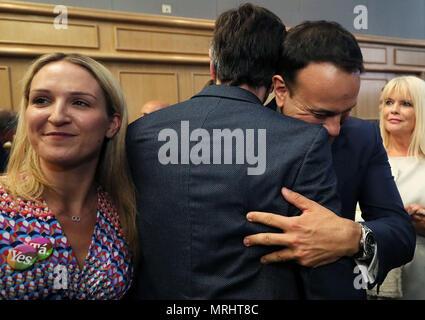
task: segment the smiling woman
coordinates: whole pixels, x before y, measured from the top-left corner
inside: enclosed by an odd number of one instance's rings
[[[110,72],[100,64],[87,56],[57,53],[42,56],[33,63],[24,79],[24,92],[19,113],[19,122],[6,175],[1,178],[0,195],[3,200],[0,205],[0,287],[6,288],[0,292],[0,299],[120,299],[130,287],[132,280],[132,258],[136,245],[134,191],[128,169],[124,143],[127,123],[127,111],[123,93]]]
[[[101,88],[94,77],[84,68],[66,61],[58,61],[47,65],[38,72],[33,78],[30,89],[28,106],[26,110],[28,137],[33,148],[40,158],[40,163],[42,168],[49,165],[55,165],[64,167],[77,166],[83,166],[85,170],[96,166],[105,137],[109,139],[115,135],[121,124],[121,115],[116,112],[109,116],[106,109],[106,101]]]

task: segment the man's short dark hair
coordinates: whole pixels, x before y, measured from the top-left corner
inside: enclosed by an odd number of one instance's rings
[[[267,9],[247,3],[241,6],[237,9],[230,10],[223,13],[217,18],[215,26],[211,49],[211,53],[214,71],[218,79],[223,83],[235,86],[246,84],[254,88],[258,88],[264,86],[270,88],[272,77],[276,72],[281,52],[281,46],[286,33],[285,27],[280,18]]]
[[[328,62],[348,72],[364,72],[362,52],[354,36],[339,24],[335,22],[325,21],[321,21],[307,21],[290,29],[285,38],[282,53],[282,57],[279,64],[278,72],[283,78],[287,87],[291,93],[296,84],[295,83],[297,72],[305,67],[312,62],[319,63],[324,62]]]

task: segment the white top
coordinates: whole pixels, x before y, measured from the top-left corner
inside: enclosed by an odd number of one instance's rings
[[[389,161],[394,178],[404,205],[415,203],[425,207],[425,160],[418,160],[414,157],[389,157]],[[415,254],[413,260],[402,268],[402,275],[403,299],[425,299],[425,238],[416,234],[416,245]]]
[[[417,203],[425,207],[425,160],[418,161],[415,157],[389,157],[389,162],[391,166],[391,170],[402,199],[404,206],[413,203]]]

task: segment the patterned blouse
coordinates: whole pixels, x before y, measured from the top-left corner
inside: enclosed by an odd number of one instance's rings
[[[132,281],[132,260],[128,246],[123,237],[117,212],[106,192],[98,188],[98,199],[97,218],[88,255],[81,271],[70,245],[58,221],[43,200],[39,202],[21,200],[20,198],[13,199],[0,184],[0,299],[120,299],[129,288]]]

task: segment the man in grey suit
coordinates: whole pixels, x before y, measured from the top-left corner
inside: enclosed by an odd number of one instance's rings
[[[361,291],[354,289],[354,259],[343,258],[325,267],[312,269],[290,262],[280,264],[262,265],[258,258],[274,249],[263,247],[244,248],[242,240],[246,235],[261,232],[273,232],[272,228],[247,222],[244,215],[249,211],[269,211],[288,216],[299,215],[300,211],[282,198],[279,191],[283,186],[300,193],[335,212],[339,212],[340,205],[336,196],[336,178],[332,168],[331,152],[327,132],[323,127],[280,115],[264,107],[280,55],[282,42],[286,32],[285,27],[278,17],[266,9],[248,4],[225,12],[216,21],[211,50],[211,71],[218,84],[209,86],[189,100],[145,116],[129,126],[127,144],[130,163],[138,194],[138,224],[140,235],[140,261],[136,268],[135,297],[141,299],[288,299],[363,298]]]

